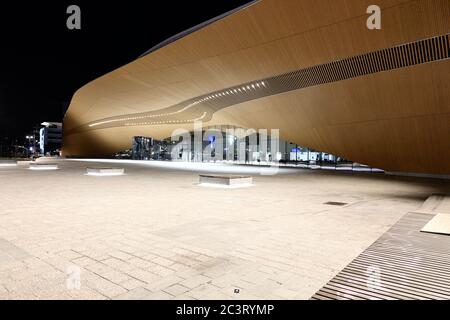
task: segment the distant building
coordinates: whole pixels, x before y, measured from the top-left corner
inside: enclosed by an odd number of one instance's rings
[[[62,123],[56,122],[44,122],[40,124],[43,126],[40,130],[40,139],[39,141],[40,153],[44,155],[58,155],[61,149],[62,141]]]

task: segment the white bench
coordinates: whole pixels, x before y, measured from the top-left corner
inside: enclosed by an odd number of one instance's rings
[[[100,176],[112,176],[123,175],[125,171],[124,168],[87,168],[86,171],[87,171],[87,175]]]
[[[59,169],[59,168],[58,164],[44,163],[30,163],[29,165],[29,169],[32,170],[55,170]]]
[[[15,160],[0,160],[0,167],[10,167],[17,166],[17,161]]]
[[[229,175],[199,175],[199,183],[202,184],[208,184],[219,185],[230,186],[251,185],[252,183],[252,178],[251,176]]]

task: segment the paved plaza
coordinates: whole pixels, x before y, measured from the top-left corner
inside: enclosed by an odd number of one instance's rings
[[[25,164],[10,168],[0,168],[0,269],[0,299],[308,299],[403,216],[418,209],[431,194],[450,193],[450,184],[445,180],[387,176],[383,174],[353,173],[296,169],[284,169],[275,175],[260,175],[255,167],[206,164],[188,164],[181,170],[179,163],[100,163],[58,160],[59,171],[33,171]],[[197,186],[199,172],[245,173],[253,176],[254,186],[232,189]],[[122,176],[99,177],[85,175],[87,166],[93,167],[116,166],[124,167],[126,174]],[[341,202],[343,205],[330,205],[325,202]]]

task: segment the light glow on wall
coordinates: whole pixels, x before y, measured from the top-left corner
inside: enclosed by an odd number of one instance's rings
[[[261,89],[261,87],[266,87],[265,81],[260,81],[245,85],[240,88],[229,88],[225,90],[205,96],[198,97],[192,102],[188,104],[182,108],[178,110],[173,112],[156,114],[149,115],[133,116],[124,117],[115,119],[104,120],[95,122],[88,125],[90,128],[95,127],[100,125],[112,123],[117,122],[138,120],[155,118],[168,116],[172,116],[183,112],[195,106],[207,101],[214,99],[218,99],[226,96],[227,95],[240,93],[249,93],[246,91]],[[199,118],[187,120],[172,120],[160,121],[132,122],[128,122],[123,125],[125,126],[155,125],[173,123],[187,123],[200,120],[206,115]]]

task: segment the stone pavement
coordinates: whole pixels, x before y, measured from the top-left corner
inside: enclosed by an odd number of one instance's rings
[[[124,164],[127,175],[112,177],[85,176],[85,168],[93,163],[67,161],[59,161],[61,171],[29,171],[25,165],[0,169],[0,281],[0,299],[307,299],[312,295],[407,212],[419,208],[431,193],[449,193],[450,187],[447,181],[429,180],[379,175],[299,170],[273,176],[254,176],[255,186],[243,189],[222,189],[197,186],[198,173],[136,164]],[[327,201],[346,202],[344,206],[326,205]]]

